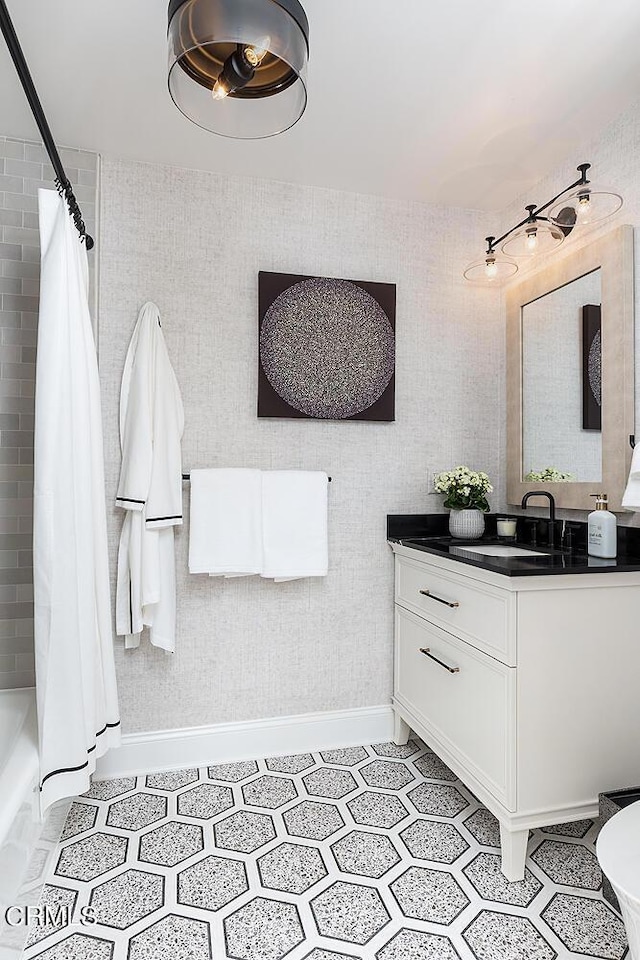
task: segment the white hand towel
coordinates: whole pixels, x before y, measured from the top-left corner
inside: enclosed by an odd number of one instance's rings
[[[640,511],[640,444],[634,448],[633,453],[631,467],[627,484],[622,501],[622,507],[630,511]]]
[[[189,569],[191,573],[207,573],[213,575],[259,575],[262,570],[261,474],[259,470],[239,469],[191,470]]]
[[[328,571],[328,534],[327,503],[328,475],[322,472],[284,471],[269,471],[262,473],[263,554],[264,558],[262,576],[278,581],[308,577],[326,576]]]

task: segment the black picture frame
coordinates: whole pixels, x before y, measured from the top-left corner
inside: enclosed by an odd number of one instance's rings
[[[395,418],[395,344],[396,322],[396,284],[348,280],[260,271],[258,279],[258,391],[257,418],[294,419],[324,419],[330,421],[352,420],[386,422],[393,422]],[[308,280],[342,284],[350,284],[368,294],[381,309],[389,323],[393,336],[393,372],[382,394],[365,409],[347,416],[317,416],[296,408],[278,393],[265,371],[262,352],[262,338],[263,324],[270,309],[282,294]]]
[[[582,313],[582,429],[590,431],[602,431],[602,421],[600,378],[602,349],[601,310],[601,305],[588,304],[583,306]]]

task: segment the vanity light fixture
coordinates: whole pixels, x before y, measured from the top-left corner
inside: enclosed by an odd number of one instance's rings
[[[471,282],[488,283],[499,283],[512,277],[518,270],[518,265],[512,261],[502,257],[495,250],[496,237],[486,237],[487,249],[484,258],[470,264],[464,272],[464,277]]]
[[[607,219],[618,211],[623,206],[623,199],[619,194],[593,185],[587,178],[587,170],[591,168],[589,164],[582,164],[577,168],[582,174],[581,180],[576,184],[576,189],[568,188],[572,191],[568,196],[564,195],[549,208],[548,215],[550,221],[562,227],[569,222],[577,226],[593,224]]]
[[[500,238],[487,237],[487,250],[484,259],[471,263],[464,272],[464,277],[468,280],[479,283],[498,283],[513,277],[519,268],[514,259],[529,258],[551,251],[562,244],[564,240],[576,227],[587,226],[610,217],[619,210],[623,202],[619,194],[593,186],[586,175],[591,164],[583,163],[576,167],[581,177],[539,208],[534,204],[526,205],[527,217],[507,231]],[[497,247],[504,256],[496,254]]]
[[[169,91],[178,109],[191,121],[211,132],[230,138],[255,139],[270,137],[289,129],[301,118],[307,103],[306,73],[309,49],[309,26],[306,14],[298,0],[170,0],[168,9]]]
[[[543,253],[549,252],[559,246],[565,240],[565,234],[562,228],[551,222],[547,219],[536,215],[536,207],[534,203],[525,208],[529,213],[527,220],[502,243],[501,250],[507,256],[518,258],[531,257]]]

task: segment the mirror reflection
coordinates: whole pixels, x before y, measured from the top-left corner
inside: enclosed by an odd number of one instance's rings
[[[522,333],[522,480],[546,482],[594,482],[602,480],[601,383],[601,333],[600,328],[601,270],[597,269],[523,306],[521,315]]]

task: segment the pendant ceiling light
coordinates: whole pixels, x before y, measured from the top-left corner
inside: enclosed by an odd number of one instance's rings
[[[307,103],[306,76],[309,47],[309,27],[305,12],[298,0],[169,0],[169,91],[176,105],[187,118],[207,130],[230,138],[255,139],[273,136],[290,128],[301,118]]]
[[[539,254],[545,254],[560,246],[573,230],[601,221],[611,216],[621,208],[623,201],[619,194],[593,186],[586,176],[591,165],[585,162],[577,167],[581,177],[540,207],[533,204],[526,206],[527,217],[509,229],[499,238],[487,237],[487,249],[484,259],[471,263],[463,273],[467,280],[478,283],[499,283],[512,277],[518,270],[518,266],[511,258],[532,258]],[[503,257],[496,253],[498,246]]]

